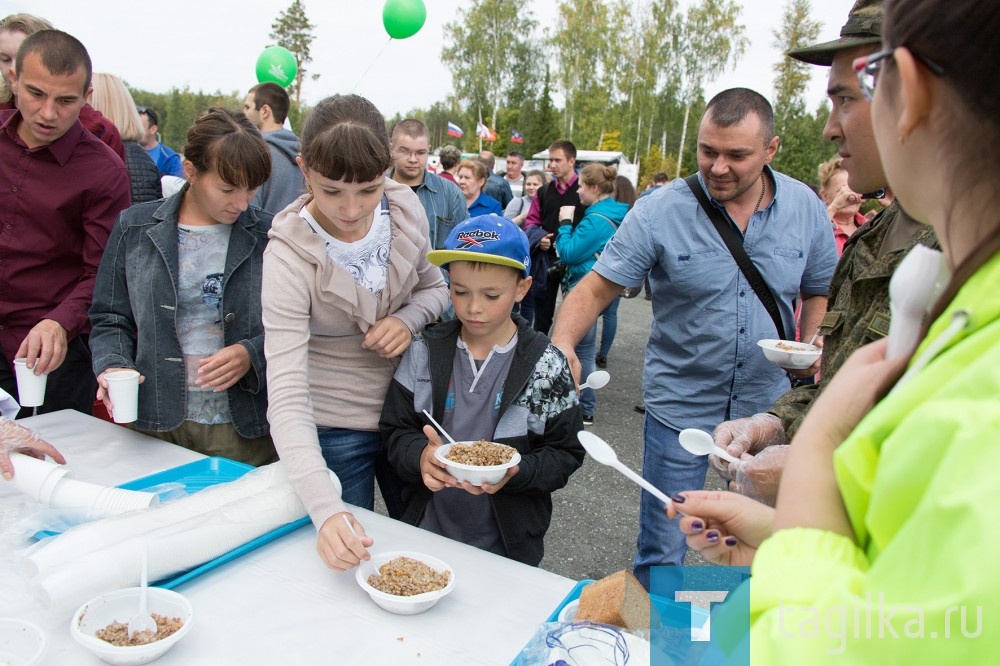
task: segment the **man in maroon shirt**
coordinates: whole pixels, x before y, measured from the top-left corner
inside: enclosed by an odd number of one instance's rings
[[[129,179],[124,165],[109,147],[85,130],[78,117],[91,91],[91,62],[85,47],[68,33],[46,29],[29,36],[20,47],[10,84],[18,99],[18,110],[0,111],[0,342],[5,362],[0,365],[0,387],[16,396],[12,361],[23,357],[36,374],[49,374],[42,412],[70,408],[89,413],[96,391],[87,340],[90,327],[88,317],[96,271],[116,216],[129,205]]]
[[[45,18],[21,13],[10,15],[0,20],[0,75],[3,79],[4,87],[0,89],[0,110],[17,108],[9,87],[9,75],[12,70],[18,49],[26,37],[40,30],[54,28]],[[85,128],[114,150],[121,159],[125,162],[125,148],[118,129],[111,121],[87,103],[80,111],[80,120]]]

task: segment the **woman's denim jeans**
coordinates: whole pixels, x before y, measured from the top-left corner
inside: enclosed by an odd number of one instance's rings
[[[329,469],[335,473],[341,482],[342,490],[341,498],[346,503],[371,510],[374,510],[374,490],[376,457],[381,447],[381,437],[378,432],[364,431],[318,426],[317,433],[322,453]]]

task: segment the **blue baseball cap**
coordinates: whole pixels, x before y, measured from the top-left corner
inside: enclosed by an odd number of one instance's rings
[[[512,220],[493,214],[470,218],[453,228],[445,241],[443,249],[429,251],[427,257],[432,264],[442,267],[453,261],[467,261],[489,263],[515,268],[522,271],[526,278],[530,273],[530,251],[528,237]]]

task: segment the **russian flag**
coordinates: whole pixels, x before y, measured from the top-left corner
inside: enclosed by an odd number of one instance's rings
[[[521,144],[525,142],[522,134],[516,130],[512,130],[510,139],[511,143],[517,143]]]
[[[476,136],[479,137],[488,139],[490,135],[490,129],[486,125],[481,122],[477,123]]]
[[[449,121],[447,124],[448,128],[446,133],[450,136],[457,137],[459,138],[463,136],[464,132],[456,125]]]

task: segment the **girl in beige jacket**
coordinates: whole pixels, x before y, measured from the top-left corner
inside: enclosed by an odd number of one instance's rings
[[[309,192],[275,216],[264,257],[262,301],[271,434],[292,482],[319,532],[317,550],[329,567],[345,570],[368,558],[367,548],[373,543],[344,504],[373,508],[376,459],[381,447],[378,418],[398,360],[418,331],[442,314],[449,296],[441,272],[427,261],[429,227],[424,211],[412,190],[385,177],[385,172],[393,163],[383,116],[368,100],[355,95],[337,96],[322,100],[310,114],[302,131],[302,152],[297,159]],[[327,469],[336,473],[344,489],[338,496]],[[353,536],[347,521],[361,537]]]

